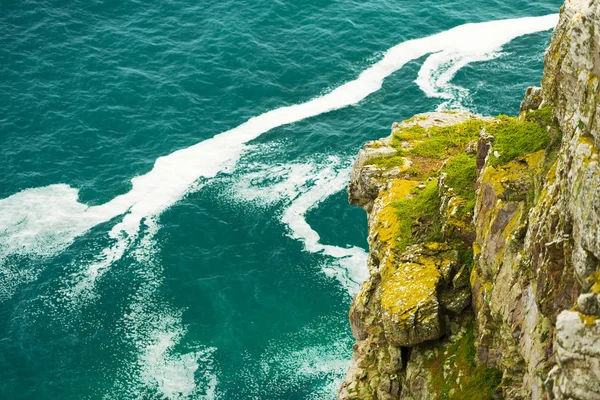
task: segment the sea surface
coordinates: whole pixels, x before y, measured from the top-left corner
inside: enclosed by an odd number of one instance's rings
[[[433,1],[351,0],[170,0],[158,2],[77,0],[5,0],[0,3],[0,399],[333,399],[350,360],[353,340],[346,317],[352,297],[367,274],[366,216],[363,210],[348,204],[345,192],[353,159],[364,142],[388,135],[392,123],[435,109],[465,109],[484,114],[516,114],[526,86],[540,83],[544,54],[562,1],[472,0]]]

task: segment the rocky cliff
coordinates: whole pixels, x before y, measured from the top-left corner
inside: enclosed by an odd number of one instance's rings
[[[546,55],[542,88],[529,88],[517,117],[488,118],[463,112],[428,113],[394,125],[390,137],[365,144],[355,163],[348,192],[350,201],[364,208],[369,215],[370,275],[353,301],[349,316],[356,342],[351,366],[339,392],[339,399],[600,399],[600,170],[598,163],[600,104],[600,0],[568,0],[561,10],[561,17]]]

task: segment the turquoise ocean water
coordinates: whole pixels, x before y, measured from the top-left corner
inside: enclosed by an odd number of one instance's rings
[[[365,141],[388,135],[392,122],[439,108],[464,108],[483,114],[516,113],[525,88],[540,81],[543,57],[560,4],[559,0],[521,1],[354,1],[174,0],[159,2],[5,0],[0,6],[0,399],[332,399],[349,363],[353,341],[347,320],[351,297],[366,274],[366,214],[348,204],[345,193],[352,159]],[[526,17],[540,18],[498,22],[493,21]]]

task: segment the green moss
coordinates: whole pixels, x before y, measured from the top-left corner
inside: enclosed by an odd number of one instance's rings
[[[427,130],[419,125],[413,125],[412,127],[401,130],[395,131],[393,135],[392,142],[393,147],[399,147],[403,141],[419,140],[425,138],[427,135]]]
[[[456,194],[467,201],[461,210],[461,216],[474,211],[475,201],[475,183],[477,178],[476,159],[474,155],[468,155],[463,153],[448,161],[441,171],[447,173],[446,183],[449,187],[453,188]]]
[[[368,164],[373,165],[379,168],[392,169],[390,168],[401,167],[404,165],[404,157],[401,155],[396,155],[392,156],[387,156],[377,157],[372,159],[368,161]]]
[[[405,172],[406,176],[413,177],[414,179],[425,180],[428,178],[432,177],[436,177],[439,173],[436,171],[423,171],[422,169],[413,167],[412,166],[407,168],[404,172]]]
[[[525,117],[525,121],[532,122],[537,122],[540,126],[545,127],[552,127],[558,129],[558,122],[553,114],[552,108],[548,106],[529,112]]]
[[[399,200],[394,203],[399,224],[398,235],[398,250],[403,251],[410,245],[420,240],[425,241],[438,241],[440,234],[440,220],[439,213],[440,201],[437,190],[437,180],[431,180],[424,189],[415,189],[412,193],[412,197]]]
[[[474,265],[474,255],[473,248],[471,247],[464,247],[462,246],[457,248],[459,255],[459,259],[461,264],[466,266],[468,268],[469,274],[472,270]]]
[[[528,120],[521,121],[515,118],[504,116],[498,116],[499,123],[488,124],[487,131],[496,138],[493,147],[493,151],[499,153],[499,157],[490,156],[489,161],[490,165],[495,166],[503,165],[521,156],[538,151],[547,147],[551,140],[547,130],[547,125],[543,122]],[[542,112],[541,116],[546,116]]]
[[[437,352],[437,356],[427,362],[427,366],[433,377],[432,382],[434,391],[439,394],[439,398],[445,400],[487,400],[492,398],[502,379],[502,374],[499,370],[476,364],[475,358],[476,354],[472,324],[468,324],[466,333],[457,341],[448,345],[446,349]],[[444,364],[449,365],[446,378],[444,376]]]
[[[480,132],[485,123],[480,120],[466,120],[464,122],[449,126],[441,127],[434,126],[426,130],[423,128],[417,129],[413,127],[411,132],[403,133],[399,133],[394,144],[404,140],[422,140],[414,145],[414,147],[408,152],[412,155],[431,158],[444,159],[454,154],[463,149],[469,142],[477,139]],[[404,139],[407,137],[411,137],[411,139]]]

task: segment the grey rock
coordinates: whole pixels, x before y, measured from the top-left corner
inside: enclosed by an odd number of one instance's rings
[[[521,112],[540,109],[539,108],[541,104],[543,100],[542,93],[542,88],[538,87],[528,87],[524,98],[520,106],[520,110]]]
[[[579,296],[577,303],[579,312],[585,315],[591,316],[596,315],[600,312],[600,309],[598,301],[598,296],[593,293],[587,293]]]
[[[556,326],[557,336],[555,343],[556,349],[557,366],[550,372],[548,384],[555,399],[561,400],[565,399],[582,400],[600,400],[600,320],[586,322],[577,312],[563,311],[558,317]]]

